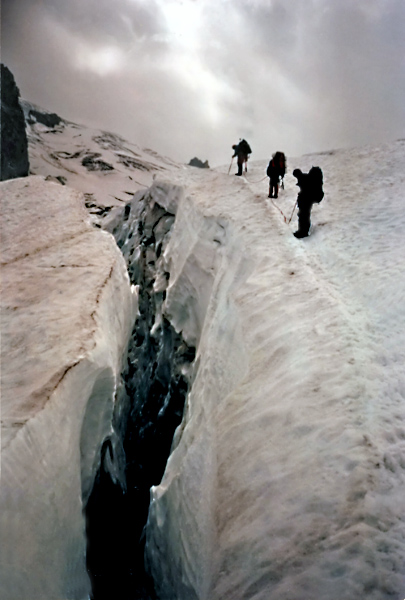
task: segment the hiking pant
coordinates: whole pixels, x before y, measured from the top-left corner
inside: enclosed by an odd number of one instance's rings
[[[307,236],[311,225],[310,216],[311,214],[312,204],[299,207],[298,214],[298,233]]]
[[[277,198],[278,196],[278,178],[276,179],[271,179],[270,177],[269,192],[269,196],[272,197]]]
[[[245,162],[247,163],[248,156],[245,154],[239,153],[237,159],[238,171],[237,175],[241,176],[243,173],[243,165]]]

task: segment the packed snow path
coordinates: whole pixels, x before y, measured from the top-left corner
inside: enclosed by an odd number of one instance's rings
[[[314,163],[324,170],[325,199],[312,210],[313,234],[303,241],[293,238],[297,215],[288,226],[267,197],[266,163],[254,163],[245,177],[226,176],[226,171],[176,174],[175,182],[185,184],[188,196],[179,211],[167,253],[170,264],[182,263],[168,291],[167,311],[175,313],[186,287],[198,289],[196,270],[204,271],[199,292],[210,296],[203,313],[194,308],[202,329],[197,335],[199,365],[186,416],[160,487],[153,488],[147,536],[147,554],[161,597],[178,599],[355,600],[403,599],[405,595],[405,434],[404,236],[405,217],[402,202],[405,143],[400,141],[386,147],[326,153],[289,161],[285,187],[276,202],[286,215],[290,215],[298,191],[291,173],[296,166],[306,172]],[[193,210],[203,214],[199,237],[210,238],[211,248],[202,258],[202,244],[186,231],[197,226]],[[208,277],[218,259],[214,253],[227,254],[226,264],[213,284]],[[187,319],[178,325],[187,330]]]

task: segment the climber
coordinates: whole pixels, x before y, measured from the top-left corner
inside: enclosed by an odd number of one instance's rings
[[[233,145],[232,148],[234,150],[234,154],[232,158],[237,157],[238,172],[234,175],[241,176],[243,171],[243,164],[246,163],[245,172],[247,171],[247,167],[248,155],[252,153],[250,146],[246,141],[247,140],[241,139],[238,145]]]
[[[293,170],[293,175],[297,180],[297,184],[300,189],[297,198],[298,210],[298,230],[293,234],[297,238],[303,238],[308,236],[311,224],[310,217],[313,203],[320,203],[324,196],[323,187],[323,175],[322,170],[318,167],[312,167],[308,173],[304,173],[299,169]]]
[[[269,198],[278,198],[278,190],[280,177],[282,180],[286,171],[286,159],[284,153],[280,152],[276,152],[272,157],[267,168],[266,174],[270,178],[269,183]]]

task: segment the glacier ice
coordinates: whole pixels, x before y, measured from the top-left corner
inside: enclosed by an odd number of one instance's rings
[[[405,586],[404,473],[404,338],[400,324],[404,316],[404,214],[401,198],[404,176],[392,166],[403,164],[404,144],[400,142],[378,149],[339,151],[289,160],[290,165],[307,169],[315,160],[325,173],[325,200],[315,208],[312,235],[304,242],[297,240],[266,198],[267,191],[259,181],[266,164],[252,163],[248,178],[227,178],[225,170],[172,172],[171,182],[157,181],[124,207],[117,206],[102,221],[115,238],[128,264],[128,296],[135,325],[132,331],[126,364],[117,367],[117,352],[93,374],[89,367],[86,322],[64,351],[75,358],[75,342],[84,344],[80,359],[58,387],[67,386],[74,372],[82,383],[71,387],[72,413],[52,411],[68,459],[74,458],[69,481],[55,477],[57,496],[46,493],[52,520],[56,512],[78,532],[77,515],[63,500],[72,493],[91,504],[95,487],[91,482],[108,475],[108,485],[128,500],[123,516],[140,507],[148,519],[142,539],[148,572],[152,575],[158,598],[178,600],[301,600],[305,598],[336,600],[403,598]],[[55,438],[48,435],[51,401],[39,414],[5,428],[7,444],[21,438],[35,451],[43,442],[49,450],[35,467],[32,482],[37,493],[38,469],[48,472],[48,455],[55,446]],[[290,173],[278,201],[285,212],[295,203],[296,190]],[[37,255],[36,234],[25,240],[26,228],[14,226],[14,253],[23,242]],[[59,232],[61,246],[52,238],[47,246],[64,247],[70,234],[50,211],[51,232]],[[164,445],[170,455],[167,462],[160,459],[153,474],[148,472],[156,449]],[[41,346],[36,346],[35,371],[54,357]],[[80,286],[71,291],[70,310],[82,307]],[[106,338],[118,341],[107,303]],[[70,544],[54,545],[57,565],[79,537]],[[132,554],[142,532],[131,520],[127,529],[133,536]],[[86,391],[86,409],[76,410],[79,387]],[[8,503],[2,525],[12,529],[13,512]],[[7,261],[24,265],[24,252],[7,255]],[[64,307],[66,298],[51,294],[50,303]],[[23,529],[17,528],[21,536],[17,546],[24,558]],[[113,311],[124,329],[131,320]],[[80,566],[68,562],[69,573],[76,577]],[[26,502],[27,522],[37,515]],[[68,592],[77,597],[86,590],[84,585]],[[119,459],[125,455],[129,462],[124,473]],[[101,407],[101,419],[95,418],[93,405]],[[115,408],[109,401],[115,381]],[[68,263],[60,260],[58,278]],[[8,565],[17,564],[16,557],[9,555]],[[175,429],[173,442],[166,424]],[[28,332],[32,314],[23,323]],[[29,525],[39,535],[44,528]],[[95,432],[95,443],[85,432]],[[54,575],[62,581],[66,571]],[[24,287],[18,297],[23,303]]]
[[[102,441],[112,434],[112,415],[128,340],[137,309],[124,261],[111,235],[91,226],[80,194],[69,188],[47,182],[41,177],[30,177],[1,183],[3,228],[2,243],[2,435],[0,513],[1,544],[0,555],[0,596],[6,600],[41,598],[86,598],[90,588],[85,562],[86,542],[83,509],[96,473]]]
[[[323,167],[326,198],[315,213],[312,235],[305,243],[295,240],[277,212],[260,196],[260,164],[254,165],[248,179],[234,181],[215,173],[190,175],[165,254],[170,279],[161,311],[196,349],[193,383],[161,484],[153,486],[146,535],[146,559],[160,598],[182,600],[247,600],[355,599],[402,600],[405,589],[404,468],[404,338],[400,324],[404,317],[404,252],[402,192],[403,176],[393,165],[403,164],[404,143],[400,141],[380,148],[365,149],[359,161],[356,149],[289,160],[305,169],[315,162]],[[284,210],[294,204],[296,193],[290,173],[286,176],[286,188],[278,201]]]

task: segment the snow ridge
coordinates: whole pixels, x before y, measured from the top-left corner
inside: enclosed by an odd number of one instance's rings
[[[26,105],[32,169],[57,180],[58,185],[47,184],[59,201],[49,205],[49,223],[38,246],[35,227],[19,227],[18,217],[29,221],[43,206],[21,202],[19,211],[9,211],[4,250],[8,266],[17,265],[24,285],[30,282],[26,259],[32,254],[36,270],[55,274],[57,286],[68,285],[67,274],[77,273],[71,308],[80,316],[81,267],[85,267],[92,300],[105,299],[92,305],[62,349],[58,335],[61,319],[50,320],[55,342],[38,355],[38,363],[62,362],[53,347],[65,352],[73,366],[45,408],[26,424],[20,419],[2,410],[11,467],[3,468],[9,486],[1,522],[6,539],[13,540],[13,515],[21,513],[32,543],[18,536],[14,555],[2,555],[3,585],[11,588],[17,552],[25,567],[19,574],[19,598],[47,595],[84,598],[89,584],[84,575],[82,504],[91,496],[96,469],[102,470],[119,447],[116,399],[120,382],[120,363],[133,322],[137,287],[130,288],[124,265],[114,254],[109,234],[85,227],[83,200],[61,183],[76,186],[87,195],[85,204],[99,226],[115,233],[133,283],[144,285],[139,311],[148,317],[148,332],[139,318],[136,343],[154,346],[154,365],[147,364],[148,352],[131,354],[135,367],[168,383],[169,362],[187,395],[183,417],[177,428],[162,481],[153,485],[146,529],[146,563],[160,598],[211,600],[358,600],[403,600],[405,593],[405,532],[403,502],[405,490],[405,342],[404,335],[405,251],[403,202],[405,141],[380,146],[336,151],[288,159],[289,171],[277,202],[284,214],[290,214],[297,195],[292,169],[320,165],[324,174],[325,200],[313,208],[311,236],[304,240],[294,239],[295,219],[288,226],[267,198],[266,161],[249,163],[249,172],[242,177],[227,176],[227,168],[199,170],[175,165],[152,151],[139,149],[110,133],[90,131]],[[49,546],[51,514],[60,518],[61,527],[74,532],[61,547],[59,538]],[[61,431],[60,446],[67,469],[61,469],[48,431]],[[64,213],[74,204],[77,235],[71,236],[64,224]],[[31,197],[48,199],[42,179],[30,178]],[[54,547],[57,567],[51,579],[44,574],[49,547]],[[94,235],[107,246],[95,262],[82,259],[94,251]],[[33,505],[30,498],[39,498],[38,481],[51,481],[56,487],[45,485],[45,500]],[[112,462],[109,474],[125,487],[119,465]],[[67,398],[82,402],[66,422]],[[33,447],[38,457],[34,476],[27,476]],[[51,298],[65,319],[65,304],[56,292]],[[30,296],[22,285],[17,308]],[[169,407],[163,396],[156,421]],[[29,314],[22,328],[29,336],[32,319]],[[104,256],[108,268],[99,273],[98,267]],[[71,248],[78,239],[83,246],[80,253]],[[111,254],[117,267],[111,282]],[[25,180],[17,180],[22,197]],[[54,247],[50,260],[43,251]],[[88,273],[96,276],[93,288]]]
[[[180,207],[166,256],[172,274],[165,305],[174,322],[197,341],[198,368],[185,415],[161,485],[153,488],[147,533],[147,558],[162,598],[301,600],[305,597],[338,600],[403,598],[405,589],[404,468],[404,334],[398,323],[403,322],[404,254],[402,202],[404,145],[401,141],[380,148],[340,151],[289,160],[289,168],[309,169],[314,163],[322,167],[325,178],[325,200],[313,210],[312,235],[304,241],[293,238],[294,221],[288,227],[266,198],[267,184],[259,183],[266,164],[252,163],[245,178],[231,178],[219,171],[188,176],[186,199]],[[290,214],[296,195],[295,181],[289,173],[278,201],[285,214]],[[214,257],[204,249],[212,240],[212,222],[220,223],[225,233]],[[248,258],[248,273],[241,279],[232,268],[241,256]],[[201,296],[206,313],[186,308],[197,291]],[[203,274],[213,266],[214,284],[208,285]],[[198,334],[192,329],[199,321]]]
[[[41,598],[87,598],[90,588],[85,559],[86,543],[83,510],[98,468],[100,447],[106,437],[112,436],[112,418],[123,360],[136,310],[135,298],[131,291],[124,260],[111,235],[91,226],[81,195],[70,188],[44,181],[44,177],[33,176],[1,182],[3,223],[2,306],[2,437],[0,507],[0,526],[2,543],[0,549],[0,596],[6,600]]]

